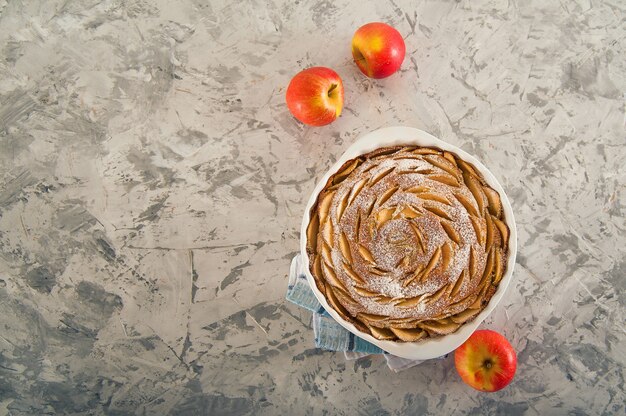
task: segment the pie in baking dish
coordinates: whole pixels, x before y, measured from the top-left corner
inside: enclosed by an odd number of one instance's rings
[[[333,309],[345,320],[354,324],[357,329],[378,339],[410,342],[451,333],[475,317],[487,306],[504,274],[508,252],[509,229],[506,223],[499,194],[489,186],[475,168],[452,153],[435,148],[407,146],[381,148],[346,162],[327,182],[312,209],[307,234],[307,252],[310,262],[310,270],[317,286]]]

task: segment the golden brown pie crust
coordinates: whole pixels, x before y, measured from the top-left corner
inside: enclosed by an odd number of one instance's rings
[[[411,341],[452,333],[483,310],[493,295],[505,272],[508,253],[509,228],[506,224],[499,194],[486,184],[478,170],[452,153],[435,148],[407,146],[381,148],[348,161],[328,180],[311,211],[311,218],[307,232],[307,249],[311,272],[318,288],[325,296],[330,306],[345,320],[352,323],[360,330],[382,340]]]

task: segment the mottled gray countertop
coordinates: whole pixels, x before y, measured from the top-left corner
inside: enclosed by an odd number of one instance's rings
[[[626,199],[626,59],[626,4],[621,0],[537,1],[308,1],[82,0],[0,1],[0,414],[312,414],[346,415],[473,414],[625,414]],[[492,316],[481,326],[503,332],[519,353],[518,373],[511,386],[495,394],[476,393],[460,381],[451,359],[426,363],[396,375],[379,356],[348,363],[342,354],[314,349],[309,314],[284,301],[288,266],[298,247],[302,211],[315,182],[351,143],[364,133],[390,124],[419,127],[478,156],[500,180],[514,206],[519,234],[518,264],[507,294]],[[331,66],[344,78],[347,107],[339,120],[325,128],[307,128],[293,120],[284,103],[285,86],[298,70],[313,65]],[[349,45],[354,29],[369,21],[388,21],[406,36],[407,56],[400,73],[380,82],[364,78],[351,60]]]

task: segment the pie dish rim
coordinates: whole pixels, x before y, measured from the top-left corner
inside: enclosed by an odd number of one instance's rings
[[[476,158],[463,150],[422,130],[410,127],[397,126],[378,129],[363,135],[352,144],[331,167],[318,182],[310,196],[304,212],[301,230],[300,249],[302,260],[302,268],[314,295],[327,312],[345,329],[390,353],[403,358],[425,360],[445,355],[459,347],[493,311],[504,295],[512,278],[517,250],[517,233],[513,211],[508,198],[502,187],[493,174]],[[427,147],[434,147],[451,152],[461,159],[472,164],[480,172],[487,184],[497,191],[501,198],[505,221],[510,230],[506,267],[505,272],[494,294],[484,309],[471,321],[463,324],[459,329],[450,334],[413,342],[391,341],[379,340],[370,335],[359,330],[351,323],[344,320],[328,303],[324,295],[319,290],[310,271],[310,264],[307,252],[307,230],[311,215],[311,210],[328,181],[347,161],[380,148],[400,145]]]

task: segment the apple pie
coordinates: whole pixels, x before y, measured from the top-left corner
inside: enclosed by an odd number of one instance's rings
[[[508,252],[509,229],[506,223],[499,193],[487,184],[477,169],[454,154],[435,148],[407,146],[381,148],[346,162],[326,183],[311,211],[307,235],[307,252],[310,262],[310,271],[318,288],[338,314],[361,331],[381,340],[411,342],[452,333],[465,323],[476,317],[488,304],[504,274]]]

